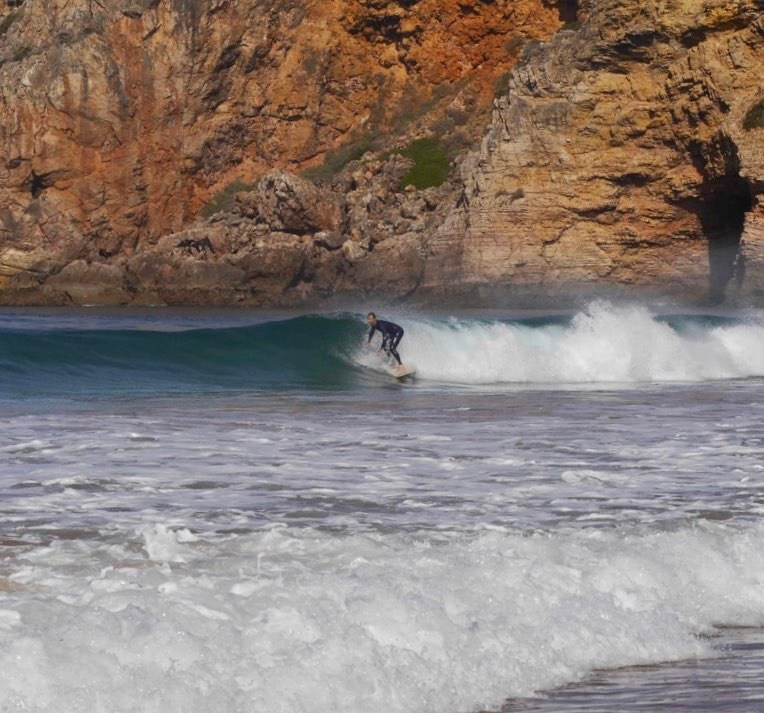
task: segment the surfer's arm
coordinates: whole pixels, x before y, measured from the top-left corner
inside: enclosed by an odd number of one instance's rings
[[[368,337],[367,344],[369,344],[370,343],[373,336],[376,328],[375,327],[371,327]]]

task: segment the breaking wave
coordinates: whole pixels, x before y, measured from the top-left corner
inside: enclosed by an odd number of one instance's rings
[[[349,388],[374,382],[390,368],[374,350],[365,350],[366,328],[363,315],[344,314],[303,316],[246,326],[165,331],[132,329],[56,330],[0,329],[0,395],[80,393],[173,393],[191,391],[291,388]],[[419,380],[466,384],[560,384],[688,381],[764,377],[764,323],[758,318],[745,319],[704,316],[657,316],[641,306],[619,307],[597,302],[572,317],[552,316],[532,319],[492,320],[385,315],[403,325],[406,333],[399,349],[405,362],[416,368]]]

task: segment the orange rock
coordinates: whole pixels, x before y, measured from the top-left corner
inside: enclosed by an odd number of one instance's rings
[[[109,252],[131,253],[138,245],[188,226],[216,193],[237,179],[252,182],[271,168],[299,169],[320,163],[326,152],[363,136],[397,131],[405,113],[426,111],[425,103],[436,93],[455,93],[459,80],[475,83],[487,104],[495,76],[510,67],[515,57],[506,51],[507,37],[547,37],[559,26],[558,12],[542,0],[472,4],[459,0],[422,0],[419,4],[354,0],[228,3],[104,2],[54,0],[43,5],[26,0],[19,9],[4,7],[0,20],[14,13],[0,48],[0,135],[6,155],[0,201],[16,223],[26,213],[62,214],[89,243],[85,257],[108,245]],[[25,229],[25,239],[38,246],[45,240],[40,223]],[[1,246],[13,242],[7,232],[0,234]]]

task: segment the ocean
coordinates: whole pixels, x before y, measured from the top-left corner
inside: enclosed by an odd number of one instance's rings
[[[242,311],[0,309],[0,710],[50,712],[467,713],[473,711],[764,711],[764,311],[706,312],[595,302],[577,312],[430,314],[399,309],[379,313],[406,329],[399,350],[417,378],[397,381],[375,349],[366,350],[365,305],[355,314],[270,314]]]

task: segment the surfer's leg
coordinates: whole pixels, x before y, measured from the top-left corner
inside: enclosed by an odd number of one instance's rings
[[[400,331],[395,335],[390,344],[389,353],[395,358],[400,366],[402,362],[396,348],[400,342],[403,335],[403,331]]]

